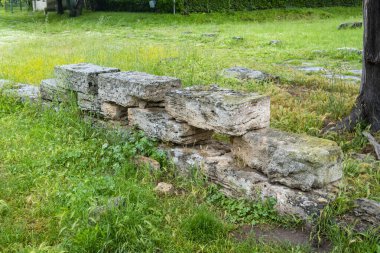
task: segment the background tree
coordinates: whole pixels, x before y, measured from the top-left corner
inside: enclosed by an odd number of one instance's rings
[[[363,59],[363,69],[360,93],[357,99],[354,107],[350,115],[337,124],[337,125],[330,129],[338,131],[345,130],[353,130],[356,124],[360,122],[364,122],[371,125],[371,129],[374,133],[380,130],[380,0],[364,0],[363,3],[364,29],[363,43],[364,48]]]
[[[69,15],[72,17],[75,17],[81,15],[84,4],[84,0],[77,0],[71,1],[73,0],[67,0],[67,6],[70,12],[69,11]],[[63,14],[64,12],[64,10],[62,0],[56,0],[57,8],[57,13],[59,14]]]

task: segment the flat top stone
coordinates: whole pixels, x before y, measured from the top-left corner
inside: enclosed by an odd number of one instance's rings
[[[163,76],[158,76],[142,72],[132,71],[128,71],[124,72],[119,72],[102,74],[101,76],[106,78],[115,79],[122,81],[124,81],[127,83],[135,83],[143,85],[157,85],[157,86],[163,83],[171,81],[176,81],[180,80],[178,78]]]
[[[66,65],[56,66],[56,68],[61,68],[69,71],[88,74],[93,74],[93,73],[97,74],[111,72],[115,72],[120,71],[119,69],[115,68],[105,67],[89,63],[81,63],[77,64],[72,64]]]
[[[214,85],[209,87],[205,86],[194,86],[179,90],[175,90],[168,92],[168,95],[173,94],[179,95],[185,97],[191,98],[196,100],[202,98],[203,98],[209,102],[218,106],[225,106],[229,107],[238,106],[255,101],[269,98],[267,96],[256,93],[242,93],[237,91],[226,89],[220,88]]]

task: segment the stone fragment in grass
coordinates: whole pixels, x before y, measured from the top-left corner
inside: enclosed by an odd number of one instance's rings
[[[137,166],[143,167],[147,167],[152,170],[157,171],[161,169],[160,163],[152,158],[143,156],[138,156],[134,158],[133,161]]]
[[[146,135],[152,138],[156,138],[163,141],[167,142],[171,142],[179,144],[193,144],[202,141],[210,139],[212,135],[211,131],[204,130],[191,126],[186,123],[182,122],[178,122],[171,117],[163,108],[150,108],[146,109],[134,108],[130,108],[128,111],[128,119],[131,126],[136,126],[140,129],[144,131]]]
[[[353,82],[359,82],[361,81],[361,77],[349,75],[333,74],[325,74],[324,76],[329,79],[352,81]]]
[[[269,45],[281,45],[282,43],[282,41],[280,40],[271,40],[269,43]]]
[[[346,22],[348,23],[343,23],[338,26],[338,30],[346,29],[350,29],[361,28],[363,24],[362,22]]]
[[[166,147],[167,152],[169,157],[183,174],[191,174],[191,171],[198,169],[202,173],[211,181],[221,186],[221,191],[228,196],[238,198],[242,197],[249,200],[258,201],[273,198],[276,200],[275,208],[280,214],[296,215],[305,220],[311,215],[317,214],[331,201],[336,197],[337,189],[335,185],[331,184],[322,189],[315,189],[305,192],[285,186],[272,183],[264,174],[246,167],[234,159],[232,154],[228,152],[228,146],[220,143],[210,142],[210,143],[192,147],[193,148],[183,147]]]
[[[259,170],[267,176],[271,182],[279,183],[289,187],[309,191],[313,188],[321,188],[332,182],[339,180],[343,176],[342,165],[343,154],[340,147],[334,142],[329,140],[303,135],[288,133],[272,129],[267,129],[263,130],[250,132],[240,137],[236,137],[232,139],[232,151],[234,155],[250,168]]]
[[[128,108],[118,105],[114,103],[106,102],[102,102],[101,105],[101,113],[105,118],[113,120],[119,120],[125,117],[127,117],[128,113]]]
[[[350,54],[354,54],[361,55],[363,54],[363,50],[355,49],[357,48],[342,47],[343,48],[338,48],[337,50],[344,53]]]
[[[302,67],[297,67],[298,70],[308,73],[322,72],[326,72],[326,69],[322,67],[314,66],[300,66]]]
[[[10,80],[1,79],[0,80],[0,89],[1,89],[12,82],[8,81]]]
[[[75,92],[68,90],[63,88],[58,85],[56,79],[48,79],[42,81],[40,87],[41,98],[44,100],[61,102],[68,101],[69,101],[75,97]]]
[[[181,87],[181,80],[176,78],[163,76],[157,76],[145,73],[137,72],[121,72],[117,73],[111,73],[99,75],[99,95],[103,100],[116,103],[117,104],[125,106],[130,106],[128,101],[130,101],[132,97],[142,100],[153,102],[159,102],[164,100],[166,92]]]
[[[119,72],[120,70],[116,68],[103,67],[89,63],[80,63],[78,64],[74,64],[58,66],[55,67],[55,73],[58,85],[64,88],[78,92],[89,94],[98,94],[98,75],[102,73]]]
[[[78,93],[77,98],[78,107],[83,111],[91,113],[100,114],[101,114],[101,101],[98,97],[97,95],[87,94],[82,93]]]
[[[238,67],[233,67],[225,69],[222,71],[222,75],[227,78],[235,78],[241,80],[246,80],[251,81],[249,80],[260,81],[278,81],[279,78],[263,72],[262,71],[254,70],[243,67],[236,66]]]
[[[166,100],[166,109],[171,116],[178,120],[186,122],[191,125],[202,129],[213,130],[217,132],[234,136],[240,136],[251,130],[269,127],[270,119],[270,101],[269,97],[255,93],[242,93],[235,91],[220,88],[216,86],[206,87],[200,86],[196,86],[180,90],[174,90],[167,93]]]
[[[245,40],[244,39],[244,38],[240,36],[235,36],[231,38],[234,40],[239,41]]]
[[[160,182],[154,189],[158,194],[165,195],[169,195],[174,193],[174,186],[171,184],[163,182]]]
[[[9,89],[7,88],[3,91],[5,95],[6,94],[17,97],[23,102],[34,102],[40,99],[40,92],[38,87],[36,86],[25,84],[17,84],[13,86],[8,87],[10,88]]]

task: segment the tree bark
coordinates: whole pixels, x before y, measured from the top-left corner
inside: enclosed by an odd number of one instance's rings
[[[64,12],[62,1],[63,0],[56,0],[57,8],[57,14],[58,14],[62,15]]]
[[[358,122],[364,122],[371,125],[371,129],[374,133],[380,130],[380,0],[364,0],[363,3],[364,29],[363,43],[364,48],[363,59],[363,71],[361,83],[360,92],[355,105],[350,115],[344,119],[331,129],[337,131],[345,130],[352,131]]]

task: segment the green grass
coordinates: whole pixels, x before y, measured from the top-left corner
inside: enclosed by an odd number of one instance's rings
[[[0,94],[0,252],[251,252],[307,252],[307,249],[281,245],[268,245],[251,241],[237,242],[228,233],[239,224],[271,223],[284,226],[296,226],[299,221],[277,215],[273,209],[273,203],[250,203],[246,201],[228,199],[210,187],[198,176],[185,180],[175,177],[175,171],[152,141],[138,133],[124,134],[92,128],[91,124],[82,121],[80,113],[74,108],[57,111],[42,108],[37,105],[23,105]],[[185,86],[217,83],[224,87],[247,91],[258,91],[271,96],[271,125],[282,130],[318,136],[325,122],[336,121],[348,113],[359,90],[359,85],[337,80],[329,81],[316,74],[307,75],[292,68],[306,62],[342,73],[361,67],[361,56],[339,52],[340,47],[362,48],[362,30],[336,30],[339,24],[346,21],[356,21],[362,18],[360,8],[325,8],[311,9],[272,10],[223,14],[193,14],[189,16],[130,13],[86,13],[81,17],[73,19],[51,13],[46,17],[41,13],[18,12],[13,14],[0,11],[0,78],[38,85],[42,79],[53,77],[53,66],[62,64],[85,62],[182,78]],[[344,164],[345,177],[340,195],[321,219],[319,232],[333,239],[335,252],[373,252],[378,250],[378,240],[372,235],[359,235],[337,230],[331,223],[332,218],[351,208],[351,201],[362,196],[380,201],[380,181],[379,162],[372,160],[360,161],[350,158],[349,152],[359,152],[368,145],[359,128],[355,133],[327,136],[338,142],[347,155]],[[240,82],[223,78],[219,74],[223,68],[239,65],[266,71],[281,77],[281,84],[270,83]],[[143,168],[136,168],[130,161],[137,153],[150,156],[160,161],[164,171],[153,174]],[[153,189],[158,181],[172,182],[179,191],[178,195],[162,197],[156,195]],[[282,45],[269,45],[269,40],[282,40]],[[213,39],[201,35],[205,33],[218,33]],[[244,37],[242,41],[233,40],[234,35]],[[123,204],[114,206],[115,199]],[[313,50],[325,50],[317,54]]]

